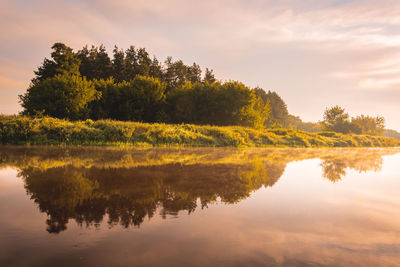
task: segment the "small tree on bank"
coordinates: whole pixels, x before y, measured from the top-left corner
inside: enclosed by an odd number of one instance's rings
[[[378,135],[382,135],[384,130],[384,118],[380,116],[374,117],[362,115],[361,116],[353,117],[350,122],[349,114],[345,112],[345,110],[339,106],[334,106],[334,107],[326,109],[324,113],[324,119],[321,124],[323,130],[327,131],[331,131],[340,132],[345,134],[352,133],[357,134]]]

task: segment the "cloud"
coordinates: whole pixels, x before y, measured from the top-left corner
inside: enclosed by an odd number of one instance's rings
[[[364,92],[368,95],[373,91],[381,94],[378,98],[387,101],[399,97],[400,51],[400,2],[390,0],[374,1],[370,0],[358,1],[283,0],[279,1],[247,0],[196,1],[184,0],[88,0],[84,1],[42,0],[35,1],[5,0],[0,11],[0,90],[14,91],[15,100],[21,86],[32,78],[32,72],[50,52],[50,46],[57,41],[64,42],[77,50],[86,44],[105,44],[110,51],[114,44],[126,49],[131,44],[145,48],[162,59],[169,55],[182,59],[189,64],[194,61],[205,67],[213,68],[218,77],[243,81],[251,86],[259,85],[267,89],[277,90],[287,103],[290,111],[308,120],[319,120],[325,107],[333,103],[346,106],[358,106],[354,112],[368,111],[370,105],[375,105],[376,98],[364,99],[363,103],[355,105],[357,95]],[[400,119],[393,118],[383,102],[378,108],[388,115],[387,121],[400,128]],[[2,104],[0,112],[6,112]],[[11,110],[8,104],[7,113]]]

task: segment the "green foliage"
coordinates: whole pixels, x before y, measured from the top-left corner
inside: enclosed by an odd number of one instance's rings
[[[204,77],[203,82],[206,83],[206,82],[209,83],[213,83],[217,81],[214,74],[213,75],[213,70],[207,69],[209,68],[206,68]]]
[[[360,134],[369,135],[382,135],[384,131],[385,121],[383,117],[379,116],[375,117],[362,115],[361,116],[353,117],[350,122],[348,113],[345,113],[344,109],[338,106],[336,106],[325,110],[324,117],[322,124],[323,130],[328,131],[332,131],[339,132],[347,134],[348,133]]]
[[[76,55],[80,60],[81,62],[79,70],[82,76],[86,76],[85,77],[90,80],[97,79],[105,79],[109,78],[112,74],[112,63],[110,59],[104,46],[102,45],[99,47],[92,46],[90,50],[85,46],[82,50],[78,51]]]
[[[185,65],[182,60],[173,61],[170,56],[162,63],[155,57],[151,58],[145,48],[138,48],[131,46],[125,51],[115,46],[111,60],[103,45],[83,48],[76,53],[69,47],[62,43],[56,43],[52,46],[51,59],[45,58],[43,63],[38,69],[26,93],[20,97],[24,115],[41,116],[45,115],[73,120],[84,119],[110,119],[128,121],[154,122],[193,123],[204,125],[238,125],[259,129],[266,128],[293,128],[310,132],[329,131],[358,134],[382,135],[384,128],[384,118],[361,115],[350,120],[343,108],[336,106],[325,110],[322,124],[302,122],[300,118],[289,114],[286,104],[276,92],[266,91],[257,87],[252,90],[239,82],[218,82],[211,69],[206,68],[203,79],[199,64]],[[298,141],[304,145],[308,145],[302,138],[296,137]]]
[[[360,130],[359,133],[370,135],[383,135],[385,124],[384,118],[380,116],[375,117],[362,115],[354,118],[352,118],[352,124],[353,124],[357,125]]]
[[[41,81],[53,77],[58,74],[63,74],[64,72],[77,74],[80,73],[89,80],[96,80],[113,78],[115,82],[119,83],[125,81],[129,82],[137,76],[148,76],[156,78],[167,84],[167,91],[188,82],[207,82],[211,83],[217,80],[212,71],[207,68],[203,79],[201,78],[202,70],[198,64],[186,65],[180,60],[174,61],[169,56],[162,65],[156,57],[151,58],[145,48],[138,48],[131,46],[125,51],[121,50],[116,45],[113,50],[112,58],[110,58],[104,46],[100,45],[99,47],[93,46],[90,49],[86,46],[76,53],[69,47],[62,43],[55,43],[52,47],[53,51],[51,54],[52,59],[45,59],[41,66],[35,72],[36,76],[32,81]]]
[[[42,81],[48,78],[51,78],[59,74],[72,74],[79,75],[79,67],[81,63],[78,57],[74,54],[72,49],[64,44],[60,43],[56,43],[51,47],[54,50],[51,54],[51,60],[45,58],[42,64],[35,73],[36,77],[32,79],[32,83],[34,84],[38,82]]]
[[[209,83],[208,82],[202,83],[197,82],[195,83],[187,83],[170,92],[167,96],[167,112],[172,122],[179,123],[214,124],[215,125],[240,125],[258,128],[262,128],[264,122],[268,117],[270,111],[268,104],[264,104],[248,87],[238,82],[227,82],[223,84],[219,82]]]
[[[333,132],[310,133],[292,129],[281,129],[259,130],[237,126],[203,126],[187,124],[181,124],[175,125],[171,124],[128,122],[104,120],[94,121],[90,120],[73,122],[47,117],[38,118],[3,116],[0,120],[0,144],[47,144],[96,145],[119,145],[123,144],[134,145],[167,146],[181,145],[186,146],[233,146],[237,147],[246,146],[280,146],[303,147],[324,147],[365,146],[369,147],[376,146],[400,146],[400,140],[381,136],[349,135]]]
[[[154,122],[160,119],[163,112],[162,108],[165,100],[165,94],[166,84],[161,82],[155,78],[143,76],[137,76],[129,82],[114,83],[113,79],[95,81],[95,87],[102,95],[103,97],[91,103],[91,118],[96,119],[100,119],[109,118],[119,120],[144,121],[149,122]]]
[[[167,122],[221,125],[239,125],[257,128],[262,128],[272,111],[268,100],[262,102],[255,92],[239,82],[227,82],[222,84],[216,80],[212,70],[207,69],[202,80],[200,66],[195,63],[186,66],[181,60],[174,61],[169,56],[162,67],[155,57],[151,59],[148,52],[143,48],[138,49],[132,46],[124,52],[116,47],[113,51],[113,59],[109,58],[104,46],[87,48],[87,46],[75,53],[67,46],[61,43],[56,43],[53,47],[52,60],[46,60],[39,68],[32,84],[24,95],[20,97],[24,115],[48,115],[59,118],[75,119],[110,119],[128,121],[154,122],[159,121]]]
[[[349,116],[347,112],[346,114],[344,109],[338,106],[335,106],[331,108],[327,108],[324,113],[322,125],[324,130],[327,131],[333,131],[337,132],[348,133],[349,131],[348,127],[349,121]]]
[[[290,123],[289,115],[286,104],[279,95],[275,92],[270,91],[266,92],[261,88],[257,87],[258,88],[253,89],[254,93],[263,100],[265,104],[269,103],[271,110],[270,116],[268,118],[265,122],[266,127],[272,127],[275,125],[279,125],[282,127],[288,127]]]
[[[308,122],[304,122],[297,116],[289,115],[290,128],[292,128],[308,132],[321,132],[322,130],[321,124],[319,123]]]
[[[87,104],[92,101],[99,98],[101,95],[95,88],[93,82],[87,80],[78,75],[72,74],[57,74],[56,76],[32,83],[25,94],[20,96],[21,105],[24,109],[24,114],[31,115],[35,115],[38,113],[60,118],[65,118],[74,120],[86,118],[89,112],[87,108]]]

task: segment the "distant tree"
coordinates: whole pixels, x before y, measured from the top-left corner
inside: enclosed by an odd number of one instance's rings
[[[171,91],[172,89],[183,85],[187,82],[196,83],[201,81],[201,74],[202,72],[200,67],[198,64],[194,63],[190,66],[185,65],[182,60],[179,60],[174,62],[171,57],[168,57],[164,64],[164,68],[163,79],[167,84],[167,91]]]
[[[129,81],[133,79],[136,76],[137,72],[138,61],[137,58],[137,52],[134,46],[130,46],[125,52],[124,68],[125,72],[124,79],[125,81]]]
[[[349,117],[348,113],[345,113],[345,110],[339,106],[335,106],[331,108],[327,108],[324,113],[322,125],[323,129],[327,131],[334,131],[339,132],[346,133],[350,132],[349,125],[350,127]]]
[[[69,47],[62,43],[55,43],[52,47],[51,59],[45,58],[41,66],[39,66],[37,71],[34,72],[36,76],[32,79],[32,83],[40,82],[48,78],[53,77],[58,74],[70,74],[79,75],[79,67],[81,62],[77,56],[73,52],[72,48]]]
[[[78,51],[76,55],[80,60],[81,62],[79,70],[82,76],[86,76],[88,80],[99,79],[106,79],[113,75],[112,68],[112,63],[110,59],[104,46],[100,45],[99,47],[92,46],[90,50],[86,46],[81,50]]]
[[[152,71],[152,66],[154,72],[154,61],[150,58],[148,53],[145,48],[141,48],[137,49],[133,46],[131,46],[125,51],[124,68],[124,80],[129,81],[133,79],[138,75],[145,76],[150,76],[150,72]]]
[[[165,63],[164,80],[167,84],[167,91],[169,91],[172,89],[182,85],[186,83],[187,68],[185,64],[180,60],[175,62],[173,62],[171,57],[168,57]]]
[[[160,80],[164,79],[163,78],[163,72],[162,67],[160,63],[156,57],[153,57],[153,59],[150,65],[149,75],[152,77],[157,78]]]
[[[266,103],[269,101],[271,108],[271,113],[268,119],[265,123],[267,127],[271,127],[275,125],[279,124],[280,126],[287,127],[290,125],[289,114],[286,103],[285,103],[279,95],[275,92],[268,91],[268,93],[263,90],[262,88],[256,87],[257,88],[253,89],[254,93],[259,97]]]
[[[145,76],[149,76],[150,74],[150,72],[151,66],[153,62],[145,48],[139,48],[137,52],[137,64],[135,72],[135,76],[138,75]]]
[[[391,137],[395,138],[400,139],[400,133],[395,130],[389,129],[385,129],[384,132],[384,136]]]
[[[288,120],[289,118],[290,127],[300,130],[310,132],[318,132],[322,131],[321,124],[319,123],[307,122],[303,122],[299,116],[297,116],[289,115]]]
[[[195,63],[193,63],[192,66],[186,66],[187,70],[185,80],[188,81],[193,82],[191,83],[201,82],[201,73],[202,73],[201,69],[199,65]]]
[[[125,54],[123,50],[118,49],[116,45],[113,50],[112,69],[112,76],[115,82],[119,83],[125,80],[126,76],[125,61]]]
[[[203,79],[203,83],[204,82],[212,83],[216,81],[215,74],[214,76],[213,70],[211,70],[207,68],[206,67],[205,74]]]
[[[379,116],[375,117],[364,115],[353,117],[350,121],[348,112],[347,114],[344,109],[338,106],[333,107],[325,110],[324,115],[324,119],[322,123],[321,123],[323,130],[339,132],[347,134],[348,133],[360,134],[373,135],[381,135],[384,133],[385,121],[383,117]]]
[[[87,108],[89,102],[100,98],[101,94],[95,90],[93,83],[85,78],[75,74],[57,74],[56,76],[34,83],[28,88],[25,94],[19,96],[21,104],[24,109],[23,114],[32,115],[39,113],[59,118],[67,118],[73,120],[88,118],[89,112]]]
[[[382,135],[384,131],[385,126],[385,122],[384,118],[380,116],[374,117],[366,115],[367,116],[363,115],[352,118],[352,124],[353,124],[357,125],[360,129],[360,133],[370,135]]]

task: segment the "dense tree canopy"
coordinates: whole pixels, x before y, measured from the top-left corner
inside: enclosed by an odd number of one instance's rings
[[[254,91],[239,82],[230,82],[220,83],[215,77],[212,70],[207,68],[203,78],[201,69],[198,64],[186,65],[181,60],[173,61],[171,57],[167,58],[163,64],[155,57],[151,58],[146,49],[131,46],[125,51],[115,47],[111,59],[104,46],[94,47],[84,47],[76,53],[69,47],[61,43],[56,43],[52,47],[51,59],[45,59],[43,63],[35,73],[36,75],[26,93],[19,98],[26,114],[42,114],[75,120],[84,118],[127,120],[149,122],[159,121],[164,122],[210,124],[215,125],[241,125],[262,128],[271,113],[269,101],[265,101]]]
[[[264,122],[268,117],[270,110],[269,104],[266,104],[254,94],[254,92],[244,85],[238,82],[230,82],[222,83],[218,82],[210,83],[207,82],[203,83],[198,82],[192,83],[188,82],[172,91],[167,97],[168,109],[168,114],[171,114],[171,121],[179,123],[182,122],[190,122],[198,124],[231,125],[240,125],[261,128]]]
[[[382,135],[384,130],[384,118],[361,115],[351,119],[342,107],[336,106],[325,110],[323,123],[305,123],[298,117],[289,114],[286,103],[276,92],[268,91],[258,87],[251,89],[240,82],[230,81],[224,83],[216,79],[213,70],[206,68],[203,77],[201,67],[195,63],[187,65],[181,60],[174,61],[170,56],[163,63],[155,57],[151,57],[145,48],[138,48],[131,46],[125,51],[115,46],[110,57],[103,45],[90,47],[86,46],[76,52],[71,48],[62,43],[56,43],[52,46],[51,59],[45,58],[41,66],[34,72],[35,76],[25,94],[20,96],[21,105],[24,109],[22,113],[28,115],[36,115],[41,114],[74,120],[85,119],[108,119],[153,122],[189,123],[219,125],[240,125],[258,128],[273,127],[295,128],[313,132],[323,130],[359,134]]]
[[[269,103],[271,107],[271,113],[267,120],[265,122],[266,126],[270,127],[279,125],[284,127],[288,127],[290,122],[289,118],[289,114],[286,103],[285,103],[279,95],[275,92],[267,91],[269,92],[267,92],[262,89],[258,87],[254,89],[255,94],[263,100],[265,104]]]
[[[158,80],[158,79],[146,76],[136,76],[134,79],[128,82],[124,81],[116,84],[112,79],[95,81],[95,87],[103,96],[99,99],[92,102],[90,107],[91,111],[90,117],[94,119],[104,119],[109,118],[117,120],[126,120],[152,122],[162,120],[163,105],[165,100],[165,93],[166,85]]]

